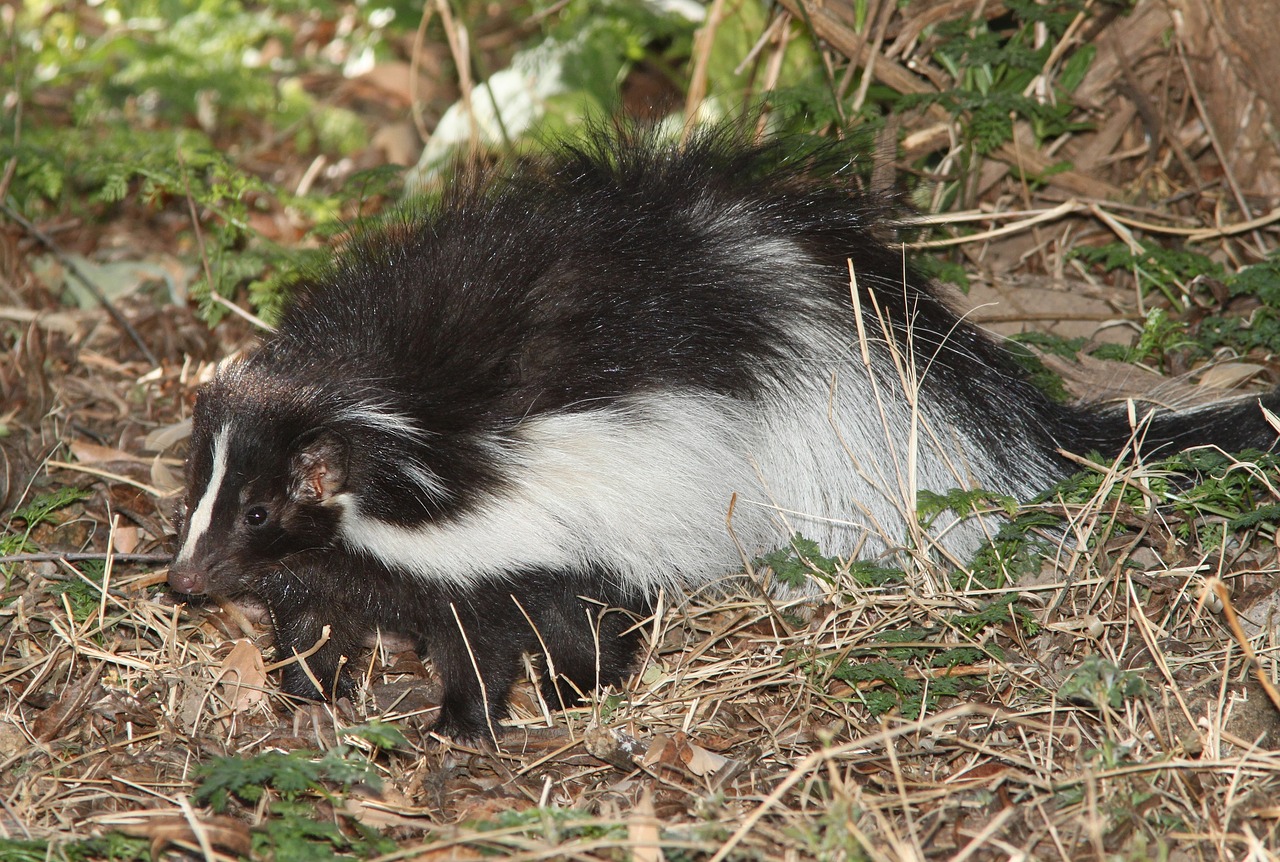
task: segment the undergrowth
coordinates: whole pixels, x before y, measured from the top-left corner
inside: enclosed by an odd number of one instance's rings
[[[226,307],[210,299],[213,293],[230,298],[244,288],[256,310],[270,321],[281,305],[296,272],[310,264],[315,252],[273,240],[253,225],[252,215],[290,210],[322,238],[337,232],[366,199],[399,188],[383,171],[350,177],[345,189],[319,188],[306,195],[293,194],[265,173],[246,166],[259,156],[237,144],[247,130],[266,122],[293,158],[340,160],[368,141],[364,127],[353,114],[315,99],[296,84],[296,75],[340,73],[342,64],[322,54],[289,50],[297,35],[276,11],[217,0],[181,12],[162,0],[109,0],[85,9],[27,4],[18,12],[17,33],[20,51],[5,54],[0,64],[16,83],[15,95],[28,110],[0,115],[0,159],[11,160],[14,170],[9,191],[13,206],[35,221],[68,212],[78,218],[109,219],[125,206],[158,215],[170,210],[188,221],[185,253],[201,260],[201,274],[190,288],[201,314],[212,325],[226,315]],[[385,52],[386,14],[368,8],[352,19],[345,45],[348,61]],[[294,15],[333,18],[339,10],[306,1],[295,4]],[[283,58],[266,59],[274,44],[284,46]],[[61,100],[37,96],[60,93]]]
[[[43,525],[55,522],[55,513],[90,496],[90,492],[79,488],[67,486],[35,497],[32,501],[8,513],[4,530],[0,535],[0,557],[36,551],[36,547],[31,541],[33,533]],[[0,564],[0,571],[7,580],[13,573],[12,564]]]
[[[911,720],[992,681],[984,674],[953,678],[930,671],[991,663],[995,673],[1005,658],[1005,645],[1033,640],[1041,633],[1040,614],[1015,591],[1053,564],[1062,547],[1070,514],[1087,508],[1103,514],[1088,536],[1087,554],[1113,544],[1130,552],[1143,540],[1145,518],[1159,518],[1190,555],[1203,557],[1228,545],[1249,547],[1254,532],[1273,542],[1280,509],[1275,480],[1280,474],[1280,455],[1248,451],[1235,456],[1211,449],[1194,449],[1127,469],[1130,479],[1115,481],[1116,466],[1096,458],[1094,467],[1077,472],[1022,506],[1008,496],[982,491],[920,492],[918,515],[926,526],[945,511],[961,517],[1002,512],[1001,524],[965,567],[952,573],[950,586],[957,594],[996,591],[997,598],[978,599],[972,610],[937,613],[928,625],[906,625],[882,631],[855,646],[830,653],[791,652],[784,660],[801,664],[817,683],[834,678],[850,684],[853,697],[874,716],[890,713]],[[809,577],[818,580],[831,594],[853,602],[862,589],[901,588],[911,580],[902,569],[859,562],[851,564],[823,555],[815,543],[797,534],[788,546],[756,560],[788,586],[799,589]],[[1146,696],[1150,687],[1140,675],[1120,668],[1103,656],[1093,655],[1071,670],[1057,697],[1086,706],[1120,708],[1125,701]]]
[[[221,814],[243,806],[254,811],[257,824],[252,831],[253,858],[270,858],[276,862],[304,862],[321,859],[365,858],[394,851],[395,843],[364,824],[341,804],[344,798],[360,789],[376,794],[382,783],[378,772],[370,760],[348,741],[321,753],[307,750],[266,751],[256,755],[214,758],[197,767],[194,777],[197,784],[191,800]],[[392,726],[375,721],[369,725],[344,729],[343,736],[352,741],[363,740],[373,752],[409,747],[402,734]]]
[[[252,215],[288,212],[320,243],[400,193],[403,167],[344,174],[340,185],[321,182],[302,196],[282,186],[271,173],[247,166],[257,157],[235,143],[246,128],[265,123],[289,159],[338,162],[368,143],[370,132],[349,111],[313,97],[296,84],[301,75],[337,75],[395,58],[395,40],[415,27],[420,11],[398,3],[337,9],[308,0],[291,3],[284,16],[256,6],[217,0],[181,16],[160,0],[106,0],[87,14],[29,5],[18,14],[19,51],[0,61],[17,83],[15,96],[28,105],[28,114],[0,116],[0,157],[14,160],[11,196],[16,207],[33,219],[61,211],[101,220],[125,204],[154,213],[171,211],[190,221],[185,254],[200,258],[200,273],[190,289],[203,318],[214,324],[228,312],[213,296],[239,297],[270,323],[299,275],[317,260],[306,244],[279,242],[256,227]],[[951,88],[925,95],[895,93],[876,83],[861,97],[822,62],[817,44],[794,39],[765,102],[774,130],[800,137],[831,126],[870,133],[883,127],[885,116],[929,102],[964,117],[970,164],[1010,139],[1014,120],[1026,120],[1044,141],[1076,128],[1070,95],[1093,60],[1092,46],[1067,51],[1045,77],[1049,52],[1074,19],[1093,5],[1077,0],[1044,4],[1018,0],[998,19],[958,18],[930,26],[924,31],[934,60],[951,76]],[[618,87],[638,64],[659,71],[677,92],[686,85],[679,70],[692,50],[697,21],[626,3],[606,4],[607,15],[585,0],[532,8],[539,13],[526,45],[565,45],[563,92],[549,99],[546,116],[504,147],[518,150],[563,133],[583,120],[616,110]],[[759,68],[742,62],[768,21],[764,6],[740,2],[719,25],[708,59],[709,98],[725,114],[741,104]],[[302,51],[305,36],[287,25],[297,19],[320,25],[331,22],[343,31],[339,52]],[[1054,98],[1024,95],[1033,78],[1047,81]],[[61,101],[36,99],[37,91],[65,94]],[[939,262],[939,272],[964,275],[952,264]],[[938,166],[927,159],[912,167],[927,172]],[[963,177],[944,181],[956,195]],[[479,10],[466,5],[460,14],[479,16]]]
[[[0,858],[8,862],[100,862],[152,862],[154,858],[150,841],[145,838],[129,836],[117,831],[109,831],[100,836],[76,841],[56,842],[34,839],[25,840],[0,837]]]
[[[1071,254],[1107,274],[1124,274],[1133,280],[1140,295],[1147,299],[1160,298],[1166,304],[1148,309],[1139,338],[1133,346],[1099,345],[1088,351],[1100,358],[1162,366],[1176,353],[1184,363],[1212,358],[1224,348],[1240,356],[1256,351],[1270,356],[1280,351],[1280,257],[1275,256],[1232,272],[1205,254],[1179,246],[1167,247],[1150,240],[1142,240],[1139,249],[1118,242],[1096,247],[1078,247]],[[1224,305],[1246,302],[1253,306],[1247,314],[1220,312]],[[1082,339],[1060,343],[1060,352],[1081,352],[1086,346]],[[1053,338],[1042,334],[1025,336],[1019,340],[1047,345]]]
[[[934,58],[951,76],[955,88],[941,93],[902,97],[902,108],[935,102],[968,119],[963,127],[974,156],[981,156],[1012,140],[1014,117],[1028,120],[1038,143],[1081,128],[1070,97],[1085,75],[1097,51],[1089,44],[1067,54],[1050,80],[1054,98],[1035,98],[1027,93],[1033,81],[1043,77],[1053,48],[1078,15],[1091,5],[1083,0],[1047,4],[1023,0],[1009,0],[1007,15],[991,20],[979,17],[950,19],[939,24],[934,32]]]

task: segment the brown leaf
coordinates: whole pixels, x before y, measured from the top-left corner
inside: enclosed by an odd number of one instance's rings
[[[151,459],[131,454],[120,449],[99,445],[87,441],[74,439],[68,442],[68,446],[78,462],[84,464],[98,464],[120,462],[127,462],[148,463]]]
[[[264,660],[261,651],[253,642],[247,639],[239,639],[235,643],[231,651],[222,662],[219,673],[220,684],[227,695],[233,711],[241,712],[245,711],[265,698],[267,683]]]
[[[669,737],[664,734],[655,734],[646,752],[638,759],[641,764],[650,769],[659,765],[677,768],[681,766],[679,754],[680,742]]]
[[[146,819],[137,823],[118,826],[121,832],[129,835],[151,839],[153,857],[166,846],[178,843],[199,846],[200,841],[192,824],[185,816],[174,815]],[[228,850],[232,855],[248,857],[252,849],[250,828],[247,824],[227,816],[212,815],[196,819],[199,831],[210,845]]]
[[[39,716],[34,723],[33,729],[36,739],[42,742],[49,742],[59,737],[66,728],[78,720],[84,713],[86,705],[97,688],[102,671],[100,663],[78,680],[67,687],[58,701]]]
[[[366,826],[378,829],[384,829],[390,827],[424,829],[430,824],[422,810],[413,807],[408,800],[392,788],[386,788],[378,799],[363,798],[354,796],[346,799],[343,803],[343,810]]]
[[[686,742],[679,755],[687,770],[694,775],[704,776],[716,773],[732,761],[728,758],[687,741]]]
[[[116,528],[114,535],[114,550],[118,553],[126,554],[134,552],[138,548],[139,542],[139,530],[136,526],[128,525],[123,525]]]
[[[993,761],[974,766],[954,773],[947,782],[951,784],[979,782],[984,782],[1001,777],[1011,770],[1007,765]]]

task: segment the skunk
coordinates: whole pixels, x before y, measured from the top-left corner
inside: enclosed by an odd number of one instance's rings
[[[1059,450],[1119,454],[1134,434],[1126,409],[1056,403],[1029,382],[1006,348],[963,319],[882,238],[886,208],[860,191],[835,149],[796,155],[786,141],[758,143],[720,128],[677,146],[647,131],[606,131],[511,167],[465,170],[443,198],[398,224],[358,238],[298,290],[275,332],[256,351],[221,368],[195,401],[179,549],[167,579],[177,593],[256,597],[268,608],[283,656],[324,645],[283,673],[283,690],[307,698],[352,692],[345,665],[376,631],[407,635],[431,659],[444,687],[437,731],[462,739],[495,739],[524,654],[541,657],[541,694],[557,709],[599,685],[618,684],[631,669],[639,639],[635,628],[659,597],[707,587],[800,532],[834,555],[873,557],[900,552],[919,489],[977,488],[1030,496],[1071,472]],[[1276,436],[1254,397],[1188,411],[1155,413],[1137,432],[1145,453],[1212,444],[1231,450],[1272,447]],[[957,520],[936,537],[942,551],[962,559],[978,547],[983,525]],[[1260,401],[1280,411],[1275,391]]]

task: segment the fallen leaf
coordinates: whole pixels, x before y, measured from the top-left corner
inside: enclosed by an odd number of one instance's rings
[[[1266,372],[1266,368],[1260,365],[1242,362],[1224,362],[1209,367],[1200,374],[1200,385],[1206,387],[1231,390],[1236,388]]]
[[[77,721],[83,714],[87,704],[97,687],[103,666],[99,664],[75,682],[68,686],[55,704],[41,713],[34,723],[33,729],[35,737],[42,742],[49,742],[59,737],[67,726]]]
[[[388,787],[383,789],[380,799],[369,799],[353,796],[346,799],[343,803],[344,810],[364,825],[377,829],[392,827],[426,829],[430,824],[425,812],[412,806],[408,800],[392,788]]]
[[[248,639],[240,639],[235,642],[231,651],[221,664],[219,674],[220,685],[228,697],[232,710],[236,712],[244,712],[266,698],[267,679],[264,660],[260,649]]]
[[[125,554],[133,553],[137,549],[139,542],[139,528],[132,525],[124,525],[116,528],[113,534],[113,547],[115,552]]]
[[[0,759],[8,760],[15,757],[30,748],[30,742],[19,726],[12,721],[0,720]]]
[[[700,776],[704,776],[716,773],[727,764],[730,763],[730,759],[687,741],[680,752],[680,757],[690,773]]]
[[[152,462],[150,472],[151,484],[162,491],[168,493],[176,491],[185,484],[164,462],[160,456],[156,456]]]
[[[128,823],[117,826],[120,832],[133,836],[151,839],[153,858],[158,858],[158,851],[169,845],[178,843],[199,846],[200,842],[192,823],[185,816],[174,815],[150,818],[136,823]],[[252,839],[249,825],[232,817],[213,815],[196,819],[197,828],[210,845],[228,850],[234,856],[248,857],[252,849]]]
[[[169,425],[160,427],[148,433],[143,444],[146,450],[152,452],[163,452],[178,443],[188,438],[192,430],[192,423],[189,418]]]
[[[144,462],[150,459],[134,455],[117,448],[109,447],[82,440],[71,440],[68,445],[76,460],[83,464],[98,464],[116,462]]]

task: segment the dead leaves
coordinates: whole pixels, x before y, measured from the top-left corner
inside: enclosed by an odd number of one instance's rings
[[[151,857],[156,860],[167,847],[175,846],[198,852],[218,849],[233,857],[249,857],[252,849],[252,833],[248,824],[229,816],[210,815],[196,816],[192,812],[172,813],[160,810],[143,817],[133,817],[126,821],[113,824],[118,830],[128,835],[149,839],[151,847]]]

